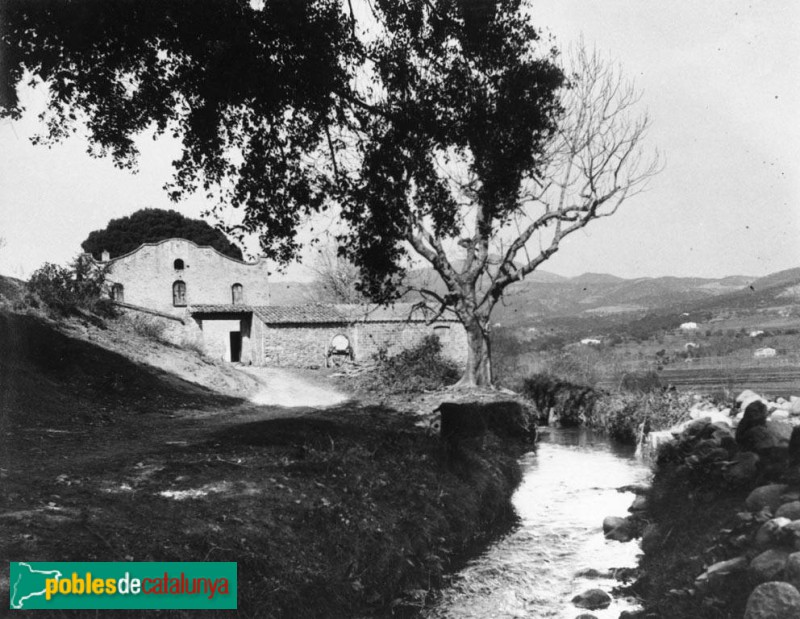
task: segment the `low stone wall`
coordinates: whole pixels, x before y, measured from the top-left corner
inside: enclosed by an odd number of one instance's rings
[[[466,334],[461,323],[438,323],[431,326],[424,323],[392,322],[363,322],[350,325],[330,324],[308,325],[259,325],[261,358],[266,365],[290,367],[318,367],[324,365],[329,345],[335,335],[345,335],[351,343],[354,360],[358,362],[367,361],[382,350],[392,356],[420,342],[425,336],[435,333],[441,341],[443,354],[462,364],[467,360]]]

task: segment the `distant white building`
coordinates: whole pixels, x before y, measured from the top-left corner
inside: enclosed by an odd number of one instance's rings
[[[757,349],[754,353],[754,357],[759,358],[769,358],[777,356],[777,352],[774,348],[766,347],[763,348]]]
[[[685,322],[687,323],[682,323],[679,328],[683,331],[693,331],[698,329],[698,326],[696,322]]]
[[[749,333],[749,336],[752,338],[757,337],[764,334],[764,331],[762,330],[754,330]]]
[[[582,345],[593,346],[597,346],[601,345],[601,340],[594,338],[585,338],[580,341],[581,346]]]
[[[684,344],[684,348],[687,352],[691,350],[698,349],[699,345],[697,343],[691,342],[687,342],[689,343]]]

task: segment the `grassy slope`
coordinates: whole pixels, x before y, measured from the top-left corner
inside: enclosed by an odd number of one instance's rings
[[[449,461],[442,458],[437,441],[413,426],[413,419],[381,407],[351,405],[289,418],[285,409],[257,407],[217,394],[83,340],[71,339],[34,318],[0,313],[0,349],[9,352],[0,358],[0,471],[2,475],[0,555],[10,560],[227,560],[239,562],[239,617],[330,617],[377,616],[405,608],[408,613],[439,580],[450,562],[511,518],[510,495],[520,478],[513,448],[490,441],[485,451]],[[188,491],[201,496],[176,500],[160,493]],[[8,587],[6,566],[0,576],[0,589]],[[36,617],[61,616],[58,612],[36,611]],[[177,611],[152,616],[190,616]]]

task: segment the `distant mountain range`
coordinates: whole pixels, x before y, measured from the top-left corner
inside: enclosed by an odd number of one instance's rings
[[[678,312],[719,311],[725,309],[744,310],[800,304],[800,267],[757,278],[736,275],[722,278],[664,277],[627,279],[604,273],[587,273],[570,278],[543,271],[537,271],[508,289],[504,299],[496,306],[492,321],[510,327],[527,325],[552,318],[567,317],[582,318],[601,317],[622,319],[651,312]],[[308,302],[310,285],[296,282],[278,282],[272,288],[273,303],[280,305],[302,304]],[[411,274],[412,281],[438,282],[431,270],[420,270]],[[434,288],[440,291],[444,288],[440,281]]]

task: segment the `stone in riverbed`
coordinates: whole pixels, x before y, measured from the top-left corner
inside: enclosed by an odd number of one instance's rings
[[[752,582],[757,583],[762,583],[782,578],[789,555],[788,551],[777,549],[769,549],[755,557],[751,562],[748,568],[748,574]]]
[[[800,551],[800,520],[795,520],[782,528],[782,533],[787,544],[791,545],[796,550]]]
[[[783,484],[770,484],[754,489],[749,495],[746,500],[746,506],[752,512],[757,512],[767,507],[774,513],[781,504],[781,496],[789,486]]]
[[[782,538],[789,534],[784,534],[782,530],[787,525],[791,523],[790,519],[783,517],[777,517],[769,520],[760,527],[756,534],[754,541],[755,546],[760,549],[765,549],[772,545],[781,543],[783,540]]]
[[[782,582],[767,582],[756,587],[748,598],[744,619],[797,619],[800,615],[800,592],[790,584]]]
[[[733,559],[716,563],[711,566],[695,580],[695,586],[698,590],[703,591],[714,588],[720,589],[724,588],[730,581],[732,576],[739,574],[747,570],[748,565],[746,557],[742,556]]]
[[[587,613],[583,613],[579,615],[574,619],[598,619],[595,615]]]
[[[794,427],[792,423],[787,420],[773,417],[767,420],[766,427],[771,436],[775,439],[776,443],[785,445],[789,444]]]
[[[800,464],[800,426],[795,426],[790,437],[789,446],[789,459],[790,465],[795,465]]]
[[[784,575],[785,580],[790,584],[791,584],[800,591],[800,552],[796,552],[789,555],[785,568]]]
[[[641,512],[647,510],[648,502],[646,496],[637,496],[627,511],[634,512]]]
[[[778,517],[784,517],[790,520],[796,520],[800,519],[800,501],[791,501],[780,506],[774,514]]]
[[[625,518],[621,524],[604,535],[606,539],[623,543],[632,541],[636,536],[636,527],[631,519]]]
[[[735,484],[743,484],[749,482],[757,477],[758,471],[759,456],[753,452],[746,451],[739,453],[727,467],[723,473],[724,478],[729,482]]]
[[[625,523],[626,518],[622,517],[608,516],[603,521],[603,533],[606,534],[612,531]]]
[[[610,595],[601,589],[590,589],[572,598],[572,603],[579,608],[584,608],[590,610],[594,610],[607,608],[611,603],[612,599]]]
[[[587,568],[577,572],[575,575],[577,577],[581,577],[590,579],[605,578],[612,578],[613,574],[610,570],[602,571],[598,570],[595,568]]]

